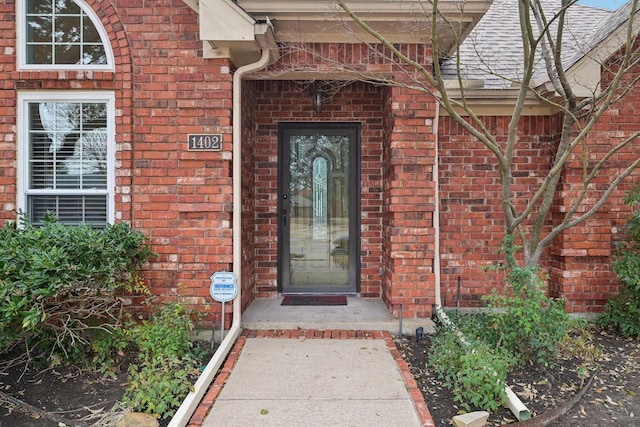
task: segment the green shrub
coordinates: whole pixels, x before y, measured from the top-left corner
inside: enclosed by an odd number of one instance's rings
[[[516,267],[509,272],[507,291],[503,294],[493,293],[485,298],[490,309],[487,333],[483,338],[489,341],[497,348],[502,348],[515,357],[519,365],[534,363],[542,366],[551,365],[558,351],[558,345],[565,336],[571,327],[571,322],[564,309],[564,300],[558,300],[547,296],[543,282],[535,269]]]
[[[628,338],[633,337],[640,337],[640,295],[634,292],[627,287],[623,287],[621,293],[609,299],[602,314],[600,315],[598,320],[601,325],[605,327],[612,327],[624,337]]]
[[[56,355],[54,359],[73,362],[83,358],[91,336],[97,330],[107,329],[121,322],[121,300],[116,296],[117,291],[140,289],[141,283],[137,271],[153,254],[146,242],[146,237],[141,233],[132,230],[124,223],[110,225],[103,229],[93,229],[89,225],[67,226],[60,223],[53,217],[47,216],[42,227],[36,227],[23,220],[23,225],[19,228],[15,222],[8,222],[0,231],[0,352],[21,339],[35,357],[41,355],[42,361]]]
[[[505,388],[508,369],[530,363],[545,365],[552,364],[567,333],[575,326],[564,310],[564,301],[546,297],[542,281],[536,270],[518,267],[513,263],[508,275],[506,291],[503,295],[496,292],[485,298],[489,308],[488,313],[469,315],[452,315],[452,327],[439,327],[434,337],[429,356],[429,364],[437,374],[454,393],[455,399],[468,411],[471,407],[493,411],[506,402]]]
[[[506,353],[495,351],[482,341],[473,339],[465,339],[466,343],[462,342],[454,329],[441,327],[433,337],[432,345],[429,355],[429,364],[437,375],[454,394],[454,401],[458,402],[467,411],[476,408],[494,412],[507,401],[505,389],[508,370],[513,361]]]
[[[96,331],[91,340],[91,349],[93,356],[92,361],[92,365],[106,375],[114,376],[114,370],[124,358],[129,347],[131,341],[125,328],[120,325],[114,325]]]
[[[125,404],[131,407],[135,410],[153,414],[165,419],[173,416],[186,396],[193,388],[193,381],[198,373],[198,363],[190,358],[180,358],[176,357],[170,358],[159,357],[136,364],[131,365],[129,369],[129,379],[123,400]]]
[[[136,363],[129,366],[129,379],[123,402],[136,410],[158,415],[164,418],[172,417],[192,387],[192,382],[199,373],[200,361],[188,335],[193,329],[192,313],[179,304],[170,304],[159,308],[151,320],[133,326],[127,330],[127,335],[138,350]]]
[[[633,212],[627,222],[622,237],[616,243],[616,251],[612,265],[614,272],[623,285],[621,293],[608,301],[602,314],[599,319],[600,324],[606,327],[612,327],[619,331],[624,337],[640,337],[640,208],[640,184],[631,190],[625,199],[625,203],[633,208]]]
[[[173,304],[160,307],[150,320],[137,324],[123,316],[122,292],[148,292],[137,272],[153,254],[143,234],[132,230],[124,223],[110,225],[103,229],[93,229],[90,225],[66,226],[47,216],[41,228],[25,222],[21,228],[15,223],[7,223],[0,231],[0,351],[22,340],[33,356],[39,356],[44,363],[89,363],[107,373],[131,351],[136,350],[137,354],[129,369],[129,380],[123,401],[136,409],[169,418],[192,387],[192,381],[199,373],[199,361],[188,334],[193,330],[192,314],[181,305]]]

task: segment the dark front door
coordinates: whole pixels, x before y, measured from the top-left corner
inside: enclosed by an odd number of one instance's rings
[[[279,178],[279,290],[284,293],[354,293],[358,291],[359,267],[359,124],[305,124],[280,124],[279,133],[280,160]]]

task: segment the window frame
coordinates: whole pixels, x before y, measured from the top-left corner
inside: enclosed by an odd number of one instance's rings
[[[100,20],[92,8],[87,5],[83,0],[70,0],[83,10],[83,11],[91,21],[99,35],[106,54],[107,64],[27,64],[27,27],[26,19],[27,13],[26,8],[27,0],[16,1],[17,27],[17,66],[19,70],[95,70],[114,71],[114,60],[113,51],[107,34]]]
[[[18,190],[18,212],[27,212],[29,195],[53,195],[57,196],[72,195],[106,195],[106,224],[113,224],[115,219],[115,94],[110,91],[88,91],[46,92],[38,91],[36,92],[19,92],[17,109],[18,137],[18,172],[17,176]],[[30,130],[29,104],[45,102],[65,102],[72,103],[85,102],[106,103],[107,121],[106,125],[107,141],[106,154],[107,180],[105,189],[31,189],[29,185],[31,172],[29,162]]]

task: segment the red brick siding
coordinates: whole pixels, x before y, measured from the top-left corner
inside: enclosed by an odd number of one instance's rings
[[[155,3],[152,12],[145,2],[128,3],[120,9],[133,59],[134,117],[133,143],[134,159],[132,199],[134,227],[148,235],[158,256],[145,272],[154,292],[164,300],[177,300],[202,310],[219,313],[220,304],[213,302],[209,294],[210,276],[217,271],[232,271],[232,212],[233,208],[231,163],[232,141],[232,68],[227,59],[202,59],[202,42],[198,40],[199,26],[197,13],[178,0]],[[187,135],[194,133],[223,134],[222,152],[187,151]]]
[[[505,259],[498,251],[504,237],[504,217],[500,201],[501,185],[497,165],[493,154],[479,142],[465,131],[447,115],[439,120],[439,171],[441,214],[440,218],[441,266],[441,293],[443,306],[455,306],[458,298],[458,277],[461,284],[460,301],[463,306],[482,306],[481,298],[493,288],[502,286],[502,273],[483,272],[483,267],[496,266]],[[551,153],[551,149],[557,134],[559,123],[555,116],[547,117],[523,117],[519,126],[519,140],[514,162],[513,174],[514,178],[513,189],[516,205],[522,207],[539,184],[539,180],[546,175]],[[507,140],[509,117],[483,117],[483,122],[499,143]],[[545,267],[546,257],[541,264]]]
[[[433,175],[436,136],[433,129],[436,112],[435,98],[431,95],[402,88],[388,88],[385,106],[384,179],[383,231],[384,264],[384,275],[383,298],[394,314],[399,317],[401,306],[403,317],[430,317],[432,306],[435,302],[433,265],[435,234],[433,227],[433,218],[435,207],[435,186]]]
[[[158,256],[144,272],[159,300],[180,300],[218,316],[220,308],[209,296],[210,275],[217,270],[232,270],[232,66],[228,60],[203,59],[197,14],[181,0],[160,0],[151,7],[141,0],[123,1],[87,0],[105,27],[115,55],[115,72],[21,72],[16,70],[15,1],[0,0],[0,28],[2,32],[0,66],[0,185],[1,221],[16,218],[16,101],[19,90],[113,90],[116,97],[116,221],[126,221],[149,236]],[[312,111],[307,81],[245,81],[243,91],[242,141],[243,180],[242,259],[243,309],[256,297],[273,297],[277,291],[277,122],[362,122],[361,171],[361,290],[363,297],[381,297],[396,316],[402,303],[404,317],[429,317],[434,300],[434,211],[435,113],[433,97],[403,89],[352,83],[335,92],[319,116]],[[502,276],[483,272],[481,267],[499,262],[502,258],[497,251],[503,236],[503,217],[499,202],[500,183],[490,153],[444,116],[438,125],[443,300],[447,306],[455,304],[458,276],[461,280],[463,305],[478,305],[480,296],[501,285]],[[550,294],[569,297],[568,311],[597,311],[619,287],[609,269],[614,231],[623,225],[631,210],[621,204],[624,193],[640,177],[639,173],[622,185],[599,214],[556,239],[543,259],[542,266],[550,272]],[[520,125],[514,191],[523,203],[550,163],[550,145],[558,137],[558,117],[526,117]],[[269,70],[276,73],[302,67],[306,71],[335,71],[335,63],[321,57],[357,64],[368,71],[397,72],[397,66],[375,54],[369,46],[345,44],[314,44],[283,50],[282,59]],[[636,131],[639,97],[633,93],[604,116],[588,139],[590,150],[606,150],[609,140],[619,141]],[[566,204],[577,194],[581,177],[581,158],[578,152],[564,173],[559,197],[551,221],[558,221]],[[189,152],[186,146],[188,133],[221,133],[224,139],[222,152]],[[608,179],[638,155],[637,144],[614,157],[604,178]],[[485,121],[500,142],[505,140],[508,117],[486,117]],[[399,48],[420,62],[428,63],[429,46],[403,45]],[[606,179],[593,186],[599,192],[606,184]]]
[[[611,263],[614,252],[614,240],[618,237],[631,213],[631,209],[624,204],[624,197],[634,183],[640,183],[640,171],[636,171],[630,178],[620,184],[604,206],[593,216],[584,222],[566,231],[556,239],[551,250],[552,267],[551,272],[552,292],[556,295],[565,296],[568,300],[566,307],[568,312],[600,312],[608,299],[620,290],[620,285],[611,270]],[[594,167],[596,159],[637,131],[637,111],[627,106],[636,105],[640,100],[637,95],[632,94],[626,98],[624,105],[615,105],[602,116],[587,139],[589,167]],[[639,142],[635,142],[612,157],[605,168],[590,186],[582,207],[577,212],[577,216],[591,209],[618,174],[638,157]],[[564,170],[556,209],[553,213],[554,221],[558,224],[564,217],[568,207],[576,198],[582,188],[583,176],[583,153],[579,148],[568,163],[570,167]]]
[[[17,112],[15,87],[18,74],[15,69],[16,63],[16,55],[6,54],[11,52],[15,53],[16,44],[15,11],[15,4],[13,0],[0,0],[0,14],[4,19],[0,20],[0,32],[3,36],[0,42],[0,84],[0,190],[0,203],[2,210],[0,214],[0,222],[16,219],[17,199],[16,162],[17,157],[16,124]]]
[[[152,10],[142,1],[129,1],[119,9],[110,1],[88,0],[88,4],[96,11],[106,29],[115,57],[115,72],[86,72],[16,71],[14,55],[3,55],[0,73],[3,83],[0,99],[0,130],[4,136],[4,149],[0,158],[2,169],[0,176],[2,219],[14,219],[16,207],[16,138],[15,129],[17,92],[22,89],[81,90],[113,90],[116,97],[116,176],[115,200],[116,220],[131,222],[135,228],[147,234],[158,256],[144,272],[154,292],[163,299],[180,300],[203,309],[213,305],[212,311],[220,311],[209,296],[209,276],[215,271],[232,269],[231,250],[231,113],[232,71],[228,60],[202,59],[202,42],[198,40],[198,15],[180,0],[156,2]],[[223,152],[188,152],[186,143],[188,133],[220,133],[224,135]],[[0,1],[3,39],[0,43],[4,53],[16,48],[14,1]]]
[[[621,183],[601,209],[587,221],[564,232],[554,243],[550,257],[552,262],[551,277],[552,293],[567,297],[566,309],[570,312],[600,312],[608,298],[620,291],[620,284],[611,270],[611,263],[614,252],[614,241],[621,236],[623,228],[631,213],[631,208],[624,204],[624,197],[631,187],[640,183],[640,170],[636,170],[628,179]],[[600,118],[586,139],[587,153],[583,153],[580,147],[569,161],[570,167],[564,171],[556,208],[553,213],[554,221],[559,222],[564,216],[568,206],[575,200],[582,187],[583,176],[582,171],[584,158],[588,159],[587,165],[590,169],[607,152],[613,147],[639,131],[637,114],[640,98],[636,90],[630,90],[621,100],[617,100]],[[640,148],[640,141],[636,138],[629,146],[619,151],[607,162],[604,170],[590,186],[583,206],[576,214],[581,214],[592,208],[614,178],[634,161],[638,159]],[[617,72],[621,53],[617,51],[603,67],[602,87],[612,84],[613,72]],[[633,71],[626,74],[619,83],[623,91],[631,84],[635,86],[640,67],[636,67]],[[634,50],[638,49],[640,41],[635,39]]]
[[[255,110],[256,104],[254,85],[250,82],[243,82],[242,91],[242,172],[241,189],[242,211],[241,241],[242,249],[241,257],[242,267],[242,309],[244,310],[255,298],[256,266],[256,234],[255,219],[257,207],[256,198],[255,147],[257,126]]]

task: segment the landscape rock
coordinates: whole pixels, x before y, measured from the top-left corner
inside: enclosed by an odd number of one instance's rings
[[[159,423],[157,419],[150,414],[133,412],[129,412],[122,417],[116,424],[116,427],[158,427]]]
[[[455,416],[452,420],[455,427],[481,427],[486,425],[489,415],[489,413],[485,411],[477,411]]]

